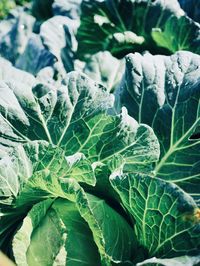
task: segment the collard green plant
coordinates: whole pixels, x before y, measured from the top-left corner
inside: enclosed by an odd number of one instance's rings
[[[21,89],[20,84],[12,85],[1,84],[1,126],[0,133],[2,138],[1,145],[2,149],[1,162],[1,205],[5,212],[1,221],[1,240],[8,241],[9,235],[9,226],[3,227],[9,217],[11,227],[13,226],[12,219],[18,213],[22,219],[31,205],[47,198],[55,199],[59,197],[75,202],[80,214],[84,218],[93,234],[94,243],[97,247],[103,263],[109,264],[109,261],[131,261],[134,254],[133,250],[136,243],[134,236],[134,232],[124,219],[118,213],[115,224],[119,222],[119,226],[109,225],[115,215],[114,210],[102,202],[102,215],[99,219],[93,215],[100,215],[95,202],[96,198],[88,196],[78,184],[87,184],[91,186],[96,185],[95,168],[99,165],[105,165],[111,172],[118,169],[128,172],[135,172],[139,171],[145,173],[152,170],[154,162],[158,159],[159,149],[159,144],[151,128],[144,125],[140,125],[123,111],[121,115],[108,115],[113,103],[113,97],[85,76],[75,73],[71,73],[67,77],[63,86],[59,90],[40,84],[33,87],[27,86],[26,90]],[[108,217],[113,217],[104,221],[104,208],[108,208]],[[116,234],[108,233],[111,227],[116,228]],[[126,241],[131,244],[128,256]],[[11,210],[7,213],[5,206],[11,206]],[[13,245],[14,257],[18,252]],[[115,248],[111,246],[112,241],[116,241]],[[91,206],[88,202],[88,197],[92,199]],[[125,232],[128,228],[126,240],[124,240]],[[120,238],[118,229],[122,232]],[[9,143],[10,149],[6,148]],[[17,254],[14,259],[18,260]],[[116,236],[116,240],[111,239]]]
[[[184,14],[177,1],[159,1],[161,0],[151,1],[143,0],[119,1],[108,0],[102,1],[86,1],[88,0],[82,2],[81,24],[77,36],[79,45],[78,50],[78,56],[81,58],[85,58],[89,54],[93,54],[99,51],[109,50],[115,56],[120,57],[130,52],[148,50],[153,53],[168,53],[180,50],[188,50],[199,53],[199,25],[195,23],[187,17]]]
[[[130,266],[153,265],[158,266],[197,266],[200,262],[200,77],[200,59],[199,52],[200,28],[196,2],[192,1],[189,8],[188,1],[169,0],[94,0],[53,0],[46,1],[34,0],[25,6],[10,11],[8,17],[0,22],[0,52],[4,59],[0,57],[0,248],[18,266],[80,266],[109,266],[113,265]],[[141,53],[127,54],[136,51]]]
[[[58,76],[63,77],[66,73],[74,70],[81,71],[88,70],[96,60],[97,65],[86,72],[90,77],[95,78],[103,85],[108,85],[108,90],[114,91],[117,83],[110,88],[110,83],[102,79],[110,80],[110,76],[116,76],[116,68],[103,68],[103,79],[100,78],[97,72],[98,65],[97,54],[99,57],[99,52],[107,51],[103,56],[108,57],[107,53],[109,52],[116,57],[116,67],[122,65],[117,60],[130,52],[142,52],[147,50],[154,54],[170,54],[180,50],[187,50],[199,54],[199,38],[200,26],[186,15],[180,6],[177,0],[167,1],[156,0],[156,1],[139,0],[123,1],[114,0],[94,1],[65,1],[59,0],[53,1],[40,1],[36,0],[32,2],[32,8],[24,9],[23,20],[21,16],[22,11],[14,15],[15,19],[11,23],[6,26],[7,30],[2,30],[2,41],[0,41],[0,49],[1,55],[12,61],[17,67],[36,75],[45,67],[52,67],[54,81]],[[54,55],[54,60],[41,60],[41,54],[45,56],[50,53]],[[59,75],[55,69],[55,63],[59,63]],[[5,27],[6,22],[0,23],[0,30]],[[37,67],[31,68],[32,60]],[[123,69],[119,69],[118,73],[123,73]],[[38,36],[36,41],[35,33]],[[112,58],[109,64],[112,65]],[[30,26],[30,21],[34,22]],[[19,46],[21,42],[23,45]],[[13,53],[9,51],[16,51]]]

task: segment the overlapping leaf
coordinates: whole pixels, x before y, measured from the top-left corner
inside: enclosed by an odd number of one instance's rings
[[[64,253],[61,254],[60,259],[62,258],[70,264],[73,259],[79,260],[86,259],[88,264],[92,265],[93,256],[91,257],[84,255],[83,250],[90,248],[95,252],[94,257],[98,259],[97,250],[97,246],[103,265],[110,265],[110,261],[119,262],[131,260],[136,246],[135,237],[133,231],[124,218],[111,208],[102,200],[94,196],[85,193],[81,187],[72,179],[59,178],[56,185],[55,179],[52,179],[52,183],[48,182],[41,176],[40,182],[35,182],[35,191],[42,195],[45,191],[51,197],[55,197],[56,195],[74,202],[73,204],[66,200],[58,200],[54,204],[55,206],[54,211],[56,210],[57,214],[53,214],[54,219],[58,219],[62,221],[66,227],[64,231],[58,224],[51,219],[54,225],[57,224],[59,233],[61,228],[63,237],[59,237],[57,241],[62,241],[65,232],[66,235],[64,243],[64,248],[62,242],[58,247],[57,254],[51,252],[46,259],[51,259],[53,260],[59,256],[59,252],[61,248],[64,249]],[[29,224],[29,219],[25,218],[23,227],[16,235],[14,239],[14,251],[17,261],[23,259],[24,261],[31,260],[38,257],[39,261],[44,259],[37,250],[38,246],[34,244],[35,239],[41,236],[41,230],[48,230],[48,226],[42,224],[34,233],[34,227],[36,227],[33,222],[33,230]],[[81,252],[77,254],[73,248],[70,248],[75,237],[83,248]],[[23,256],[20,255],[18,247],[22,238],[26,240],[25,250],[23,250]],[[40,216],[35,217],[33,212],[37,213],[37,203],[29,214],[33,216],[31,219],[36,220],[38,224]],[[49,215],[44,212],[45,208],[39,207],[47,220]],[[27,231],[27,225],[29,228],[28,236],[25,230],[26,228]],[[52,240],[50,240],[50,250],[52,246]],[[87,244],[84,239],[89,237]],[[20,197],[24,198],[27,196],[22,194]],[[112,247],[111,243],[116,243]],[[30,189],[28,193],[32,193]],[[39,205],[43,205],[42,201]],[[81,222],[83,226],[79,226]],[[33,241],[29,238],[33,238]],[[83,245],[86,245],[84,249]]]
[[[18,159],[22,165],[27,165],[30,161],[33,168],[33,162],[41,163],[43,169],[47,169],[49,172],[50,163],[54,163],[55,171],[60,168],[60,162],[56,160],[56,156],[62,161],[65,156],[74,156],[78,153],[82,153],[90,163],[102,163],[107,165],[111,170],[121,168],[125,171],[144,172],[152,171],[154,162],[158,159],[159,153],[159,146],[156,138],[151,128],[144,125],[139,126],[137,122],[127,115],[125,109],[121,115],[110,115],[107,113],[113,102],[113,97],[103,89],[82,74],[72,73],[67,76],[64,85],[57,90],[53,87],[40,84],[32,88],[31,86],[25,90],[20,86],[9,86],[3,83],[1,87],[1,114],[0,118],[1,124],[0,130],[1,142],[4,146],[6,141],[12,142],[14,147],[17,143],[22,143],[21,149],[27,159]],[[11,179],[4,172],[4,168],[2,168],[1,177],[2,182],[8,181],[8,188],[11,184]],[[12,198],[12,190],[11,187],[6,195]],[[25,180],[33,174],[34,170],[24,177]],[[80,181],[77,172],[75,177]],[[45,164],[46,156],[49,162]],[[8,154],[7,157],[13,157]]]
[[[107,205],[101,201],[96,205],[96,200],[87,196],[78,183],[90,186],[94,186],[96,182],[95,169],[99,166],[104,166],[107,172],[111,172],[115,170],[129,172],[140,172],[147,173],[152,171],[155,163],[159,157],[159,144],[151,128],[145,125],[140,125],[128,115],[124,108],[119,116],[113,113],[113,97],[103,88],[82,74],[73,72],[68,75],[59,90],[52,86],[39,84],[33,87],[28,85],[25,91],[19,84],[1,84],[1,116],[0,139],[2,147],[1,158],[0,181],[3,186],[1,193],[1,218],[0,223],[2,227],[1,236],[1,247],[9,241],[10,231],[14,228],[12,222],[17,213],[18,221],[24,217],[32,205],[49,198],[63,198],[75,202],[80,214],[87,223],[93,235],[94,240],[101,256],[102,264],[109,265],[110,261],[119,262],[132,259],[133,253],[134,233],[124,219],[116,212],[109,207],[107,219],[105,219],[103,210]],[[104,179],[99,178],[98,183],[103,184],[107,178],[108,190],[110,186],[108,180],[108,174],[100,176]],[[5,208],[5,204],[12,206]],[[112,247],[114,241],[116,245]],[[120,238],[118,234],[120,229]]]
[[[101,84],[107,88],[107,90],[113,92],[119,85],[124,72],[125,65],[124,60],[119,60],[114,57],[108,52],[107,51],[105,52],[100,52],[90,57],[83,70],[85,74],[86,74],[91,78],[97,82]]]
[[[164,180],[173,182],[182,187],[185,191],[189,193],[198,201],[199,199],[200,156],[199,152],[200,148],[199,134],[200,116],[199,108],[200,102],[200,81],[198,78],[200,74],[199,63],[200,65],[200,56],[187,52],[179,52],[170,57],[160,56],[153,56],[149,54],[142,56],[138,54],[127,56],[127,67],[125,75],[124,83],[118,91],[117,96],[121,104],[126,106],[130,115],[137,119],[138,123],[146,123],[152,126],[161,144],[161,157],[155,169],[156,175]]]
[[[200,235],[199,210],[197,206],[190,196],[175,185],[164,181],[158,178],[154,178],[143,175],[126,174],[124,175],[115,175],[111,176],[111,183],[122,199],[124,205],[133,216],[136,222],[136,233],[141,245],[148,250],[148,256],[155,256],[161,258],[168,258],[185,255],[198,255],[200,246],[199,233]]]
[[[81,7],[81,24],[77,36],[79,45],[78,48],[78,54],[79,58],[87,58],[88,54],[93,54],[98,52],[107,50],[117,57],[122,57],[130,52],[139,51],[139,52],[147,50],[153,53],[169,53],[182,49],[199,53],[199,24],[196,24],[188,18],[180,7],[177,1],[163,1],[159,0],[153,1],[141,0],[123,1],[119,0],[115,1],[111,0],[107,0],[101,1],[97,0],[95,1],[83,1]],[[176,22],[176,27],[173,23],[174,19]],[[158,34],[159,31],[159,38],[154,34]],[[161,40],[160,34],[164,35]],[[188,35],[184,35],[186,31]]]

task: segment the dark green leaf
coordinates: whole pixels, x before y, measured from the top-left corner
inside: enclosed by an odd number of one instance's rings
[[[141,245],[148,250],[149,257],[155,256],[159,258],[168,258],[186,255],[198,255],[200,247],[200,225],[198,215],[199,209],[191,197],[185,193],[177,186],[164,181],[158,178],[141,175],[132,174],[118,175],[111,175],[111,183],[121,198],[124,205],[135,220],[136,231],[137,237]]]
[[[164,180],[176,183],[189,193],[198,201],[199,199],[200,184],[199,180],[200,172],[200,156],[199,152],[200,148],[199,130],[200,120],[200,82],[199,78],[200,74],[200,56],[188,52],[179,52],[170,57],[160,56],[153,56],[149,54],[142,56],[138,54],[127,56],[127,64],[124,82],[120,89],[116,93],[120,104],[126,106],[130,115],[137,119],[138,123],[146,123],[152,126],[159,140],[161,147],[161,154],[160,159],[155,169],[155,174]]]

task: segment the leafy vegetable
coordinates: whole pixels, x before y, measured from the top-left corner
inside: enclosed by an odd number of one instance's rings
[[[123,75],[124,69],[124,60],[118,60],[114,57],[108,52],[104,52],[100,52],[90,57],[90,58],[85,66],[83,70],[85,74],[86,74],[94,80],[105,86],[105,89],[106,87],[108,91],[113,91],[118,87]]]
[[[197,255],[200,246],[199,237],[199,225],[192,218],[197,207],[195,203],[191,198],[175,185],[167,183],[158,178],[153,178],[148,176],[127,174],[125,175],[117,176],[112,176],[111,182],[119,194],[125,206],[132,215],[136,221],[136,231],[138,238],[143,246],[147,249],[150,257],[152,256],[169,258],[184,255]],[[187,218],[191,213],[191,220]]]
[[[94,210],[100,208],[92,200],[88,206],[85,202],[88,197],[76,182],[83,183],[94,186],[96,181],[95,174],[95,165],[103,164],[111,171],[118,169],[128,172],[150,172],[153,168],[154,162],[158,159],[159,147],[157,140],[152,130],[148,126],[140,125],[123,111],[121,115],[110,115],[108,110],[112,107],[113,97],[85,76],[72,72],[65,78],[65,84],[59,89],[52,88],[38,83],[35,87],[27,86],[26,90],[21,90],[21,87],[2,84],[1,95],[1,126],[0,130],[2,147],[4,151],[1,161],[1,183],[3,187],[1,194],[1,205],[13,205],[12,209],[9,214],[5,211],[1,220],[1,226],[5,223],[8,215],[15,216],[15,209],[19,214],[23,207],[21,218],[31,205],[50,197],[56,198],[61,197],[76,202],[81,215],[85,219],[93,233],[94,239],[102,259],[106,264],[110,261],[119,261],[130,260],[130,256],[133,256],[132,249],[128,252],[127,246],[121,245],[117,236],[116,249],[111,246],[113,234],[107,235],[110,225],[106,226],[106,221],[101,225],[103,217],[99,216],[100,224],[95,225],[99,211]],[[9,227],[1,231],[3,239],[7,240]],[[122,230],[120,224],[112,227],[122,231],[124,237],[127,226]],[[134,231],[132,231],[131,246],[136,244],[134,240]],[[114,217],[114,210],[109,209],[109,217]],[[87,219],[88,208],[92,211],[91,215]],[[115,218],[117,222],[121,223],[119,218]],[[105,238],[108,243],[104,246]],[[8,142],[10,149],[6,148]],[[106,233],[100,233],[106,229]],[[76,181],[70,182],[71,178]],[[126,235],[131,237],[130,232]],[[113,220],[107,219],[109,223]]]
[[[54,0],[52,7],[53,9],[54,16],[59,15],[66,16],[72,19],[79,19],[80,15],[80,8],[81,0],[72,0],[68,1],[62,0]]]
[[[172,0],[69,0],[35,0],[29,1],[15,0],[16,9],[9,10],[10,1],[2,2],[6,18],[0,21],[0,73],[0,249],[18,266],[56,266],[103,265],[138,266],[142,265],[193,266],[200,264],[200,108],[200,28],[197,2]],[[0,264],[5,264],[2,258],[0,253]]]
[[[184,15],[184,13],[176,1],[148,1],[144,0],[140,1],[135,0],[129,1],[119,1],[106,0],[102,1],[97,0],[93,1],[82,1],[82,7],[81,23],[77,37],[79,45],[78,48],[78,56],[82,59],[91,54],[101,51],[107,50],[117,57],[123,56],[129,52],[148,50],[153,53],[165,53],[174,52],[178,50],[190,50],[199,53],[199,38],[198,40],[199,25],[196,24]],[[160,49],[161,46],[167,49]],[[187,30],[188,34],[184,35]]]
[[[84,215],[84,219],[81,217],[83,214],[79,206],[79,201],[75,206],[75,204],[66,200],[60,199],[55,201],[54,201],[52,206],[52,200],[47,200],[37,204],[33,208],[25,219],[21,228],[16,235],[13,241],[13,245],[14,255],[18,264],[26,263],[26,265],[34,265],[38,261],[42,264],[46,265],[61,261],[62,265],[66,263],[70,265],[77,261],[80,263],[93,266],[96,260],[96,265],[100,265],[100,258],[99,253],[92,236],[93,232],[94,239],[99,237],[94,235],[98,232],[90,231],[94,229],[94,228],[89,229],[88,224],[90,227],[90,215]],[[122,218],[103,201],[91,195],[87,195],[88,202],[91,213],[95,218],[97,227],[99,225],[99,232],[102,236],[105,243],[103,249],[105,248],[104,255],[106,260],[112,260],[120,259],[120,261],[123,261],[123,256],[129,259],[133,248],[132,244],[134,243],[132,237],[131,228],[123,218]],[[27,239],[23,257],[19,251],[21,239]],[[45,244],[46,240],[44,239],[49,239],[48,244],[48,249],[49,253],[44,257],[43,255],[46,248]],[[79,249],[73,249],[73,243],[79,243]],[[111,243],[116,243],[115,249],[110,249]],[[116,232],[110,230],[111,227],[116,228]],[[107,218],[112,217],[112,219],[107,219],[103,222],[105,215]],[[86,255],[92,252],[91,256]],[[27,230],[28,229],[29,235],[27,235]],[[107,254],[110,256],[106,259]],[[101,249],[100,253],[104,251]],[[38,242],[41,244],[38,246]]]
[[[146,123],[153,127],[161,145],[161,154],[160,159],[155,169],[155,174],[159,177],[163,179],[177,184],[194,197],[199,203],[199,165],[200,161],[199,152],[200,145],[199,138],[199,128],[200,118],[199,107],[200,93],[199,80],[195,78],[200,74],[199,70],[200,56],[187,52],[179,52],[170,57],[160,56],[153,56],[149,54],[142,56],[138,54],[127,56],[126,63],[126,70],[124,83],[117,93],[120,103],[126,106],[131,116],[138,120],[139,123]]]

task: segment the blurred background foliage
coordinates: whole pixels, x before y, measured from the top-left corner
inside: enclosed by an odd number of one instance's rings
[[[0,19],[2,19],[7,16],[10,10],[14,8],[18,5],[24,5],[28,2],[30,2],[30,0],[0,0]]]

